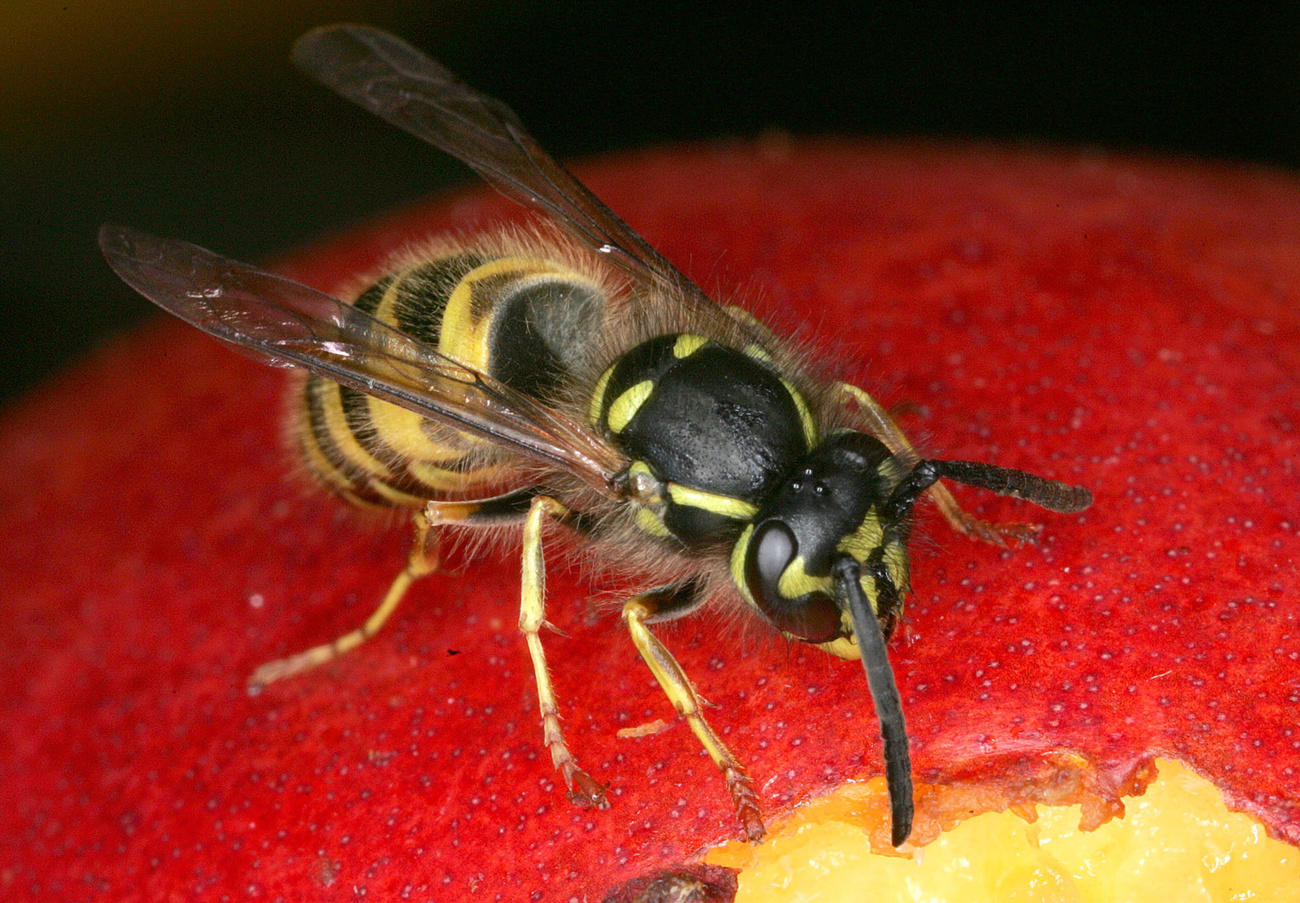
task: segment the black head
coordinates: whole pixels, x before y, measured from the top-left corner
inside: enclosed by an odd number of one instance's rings
[[[849,431],[836,433],[807,455],[779,487],[740,538],[732,554],[732,577],[744,597],[784,633],[846,658],[862,658],[881,728],[891,805],[893,843],[900,846],[910,833],[913,811],[909,752],[901,702],[886,652],[886,641],[900,614],[908,583],[906,544],[914,504],[921,494],[942,477],[1030,501],[1054,511],[1080,511],[1092,502],[1088,491],[1015,470],[971,462],[922,460],[911,463],[894,456],[884,444],[870,435]]]
[[[902,566],[901,583],[905,583],[906,563],[901,544],[906,524],[886,525],[880,519],[881,508],[903,475],[903,468],[880,441],[863,433],[847,432],[836,434],[808,455],[782,484],[754,520],[752,531],[743,538],[742,590],[765,617],[788,635],[812,643],[829,643],[854,636],[846,605],[835,597],[831,572],[834,557],[847,551],[864,561],[873,555],[882,558],[887,532],[899,543],[897,557]]]

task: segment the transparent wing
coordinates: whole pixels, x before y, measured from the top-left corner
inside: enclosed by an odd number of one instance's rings
[[[127,227],[107,225],[100,230],[100,246],[111,267],[127,283],[162,308],[230,344],[312,372],[437,421],[509,447],[533,459],[572,472],[605,493],[626,460],[583,425],[487,375],[466,366],[330,295],[184,242],[160,238]]]
[[[321,27],[305,34],[293,47],[293,60],[302,70],[344,97],[466,163],[502,193],[541,212],[626,273],[634,281],[673,298],[707,316],[731,319],[724,311],[540,147],[509,107],[465,84],[437,62],[388,32],[366,26],[345,24]]]

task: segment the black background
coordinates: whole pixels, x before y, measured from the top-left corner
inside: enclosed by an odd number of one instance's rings
[[[377,211],[468,178],[467,170],[301,78],[286,60],[291,39],[312,25],[341,20],[368,21],[395,31],[515,108],[545,146],[562,158],[654,143],[756,134],[777,127],[797,134],[930,135],[1080,144],[1296,166],[1300,161],[1300,9],[1288,3],[1267,14],[1186,6],[1175,11],[1064,3],[978,9],[976,4],[837,5],[773,2],[742,7],[698,2],[283,2],[202,2],[26,3],[24,15],[0,12],[0,31],[17,35],[21,47],[0,65],[0,202],[5,328],[0,334],[0,398],[14,395],[152,309],[113,278],[94,248],[100,222],[120,221],[255,260],[346,227]]]

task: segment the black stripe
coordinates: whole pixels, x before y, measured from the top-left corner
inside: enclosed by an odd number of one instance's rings
[[[407,335],[434,346],[438,344],[443,320],[450,295],[469,272],[487,261],[481,254],[467,252],[431,261],[402,273],[391,313],[390,323]]]

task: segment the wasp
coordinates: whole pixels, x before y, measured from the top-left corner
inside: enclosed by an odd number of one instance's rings
[[[303,672],[360,644],[382,627],[415,582],[437,568],[439,532],[515,529],[523,545],[519,626],[534,670],[545,744],[575,803],[604,807],[605,789],[582,769],[566,743],[542,641],[545,612],[543,536],[552,525],[564,526],[587,556],[634,587],[620,612],[631,640],[677,711],[722,772],[745,836],[756,841],[764,832],[757,792],[741,763],[708,724],[695,686],[651,627],[712,604],[750,610],[787,637],[863,663],[882,736],[894,846],[906,842],[913,819],[911,764],[900,697],[886,651],[909,587],[908,539],[916,500],[927,494],[957,532],[996,543],[1033,537],[1034,525],[992,525],[963,512],[941,479],[1013,496],[1058,513],[1083,511],[1093,500],[1088,490],[993,464],[922,458],[887,411],[863,389],[813,373],[803,353],[742,309],[717,304],[539,147],[510,108],[459,81],[440,64],[390,34],[365,26],[335,25],[308,32],[293,48],[296,65],[339,94],[465,163],[504,194],[542,214],[549,226],[439,244],[400,257],[347,301],[189,244],[110,224],[100,231],[100,246],[116,274],[157,305],[231,345],[307,372],[294,387],[293,432],[299,455],[321,484],[350,503],[409,511],[415,532],[407,562],[365,624],[332,642],[262,666],[250,679],[254,688]]]

